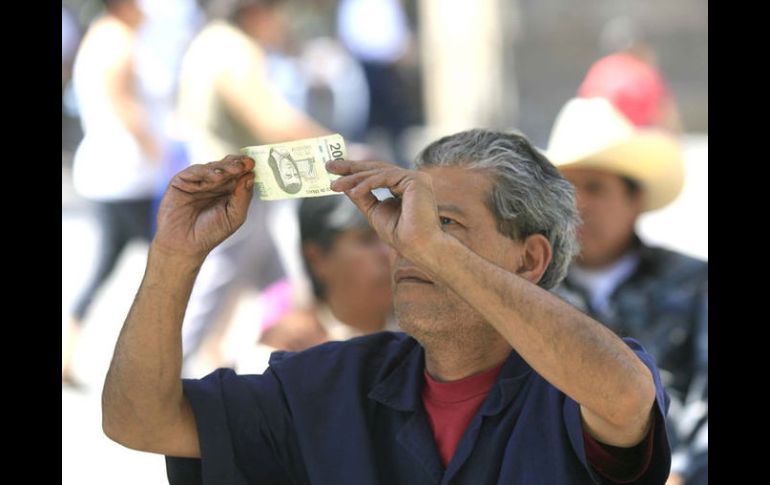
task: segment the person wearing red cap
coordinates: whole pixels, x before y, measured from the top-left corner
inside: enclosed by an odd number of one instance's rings
[[[578,96],[583,98],[600,97],[607,99],[636,127],[644,127],[655,126],[677,132],[681,131],[681,125],[673,97],[659,71],[649,62],[642,57],[631,52],[620,52],[603,57],[591,66],[578,90]]]

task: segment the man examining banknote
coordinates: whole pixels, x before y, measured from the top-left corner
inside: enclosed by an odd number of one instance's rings
[[[522,483],[664,483],[671,462],[664,419],[668,403],[655,365],[635,341],[624,340],[546,291],[560,281],[578,248],[574,234],[578,223],[574,189],[522,135],[474,129],[436,140],[417,157],[415,171],[380,162],[333,160],[325,168],[337,177],[330,188],[351,198],[391,250],[391,269],[395,312],[403,333],[384,332],[347,341],[324,344],[299,353],[275,353],[264,375],[239,376],[223,368],[200,380],[181,380],[180,327],[191,286],[206,254],[242,224],[253,192],[255,159],[237,155],[181,171],[172,181],[162,201],[145,276],[117,344],[103,394],[103,429],[108,436],[127,447],[166,455],[170,483],[321,483],[325,484]],[[395,197],[381,200],[370,191],[387,187]]]

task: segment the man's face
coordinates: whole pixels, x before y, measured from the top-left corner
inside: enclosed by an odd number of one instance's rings
[[[563,174],[576,187],[578,208],[583,221],[578,232],[581,245],[581,254],[577,261],[579,265],[588,268],[599,268],[609,265],[621,257],[631,244],[635,223],[642,209],[642,191],[632,194],[620,176],[612,173],[590,169],[564,169]]]
[[[241,24],[246,32],[260,43],[261,45],[270,49],[281,50],[286,45],[287,13],[283,5],[264,6],[254,5],[242,12],[241,17]]]
[[[389,314],[392,306],[392,300],[387,253],[387,246],[378,237],[375,231],[368,227],[347,229],[336,237],[330,249],[322,255],[315,266],[314,270],[328,292],[346,296],[341,301],[350,306],[363,305],[371,315],[383,316]]]
[[[459,167],[430,167],[423,170],[432,176],[432,183],[442,229],[447,233],[484,258],[510,271],[516,271],[523,244],[512,240],[498,232],[496,219],[487,204],[492,188],[491,180],[485,175]],[[449,288],[436,281],[391,249],[391,269],[395,311],[402,329],[424,343],[431,339],[477,338],[480,332],[494,332],[481,315]]]

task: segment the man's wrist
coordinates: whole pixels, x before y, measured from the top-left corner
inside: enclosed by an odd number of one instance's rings
[[[464,247],[457,239],[447,234],[442,231],[437,233],[436,235],[405,256],[416,265],[429,273],[434,277],[441,279],[444,271],[455,259],[456,251]]]
[[[165,268],[180,272],[180,275],[189,272],[197,273],[206,257],[206,254],[194,255],[196,254],[188,254],[170,249],[162,246],[153,241],[150,246],[148,257],[148,267]]]

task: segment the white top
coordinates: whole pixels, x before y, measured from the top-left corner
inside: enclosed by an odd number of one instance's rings
[[[155,192],[161,165],[146,159],[136,140],[119,118],[114,108],[114,102],[108,93],[107,84],[108,72],[114,65],[115,60],[133,52],[134,46],[134,34],[117,20],[102,19],[96,21],[86,36],[76,57],[73,73],[73,87],[78,101],[84,133],[84,137],[77,149],[74,157],[73,176],[74,187],[83,196],[97,200],[128,200],[152,197]]]
[[[409,42],[409,28],[405,14],[399,0],[343,0],[339,6],[338,15],[338,29],[340,38],[349,50],[358,58],[366,61],[390,64],[395,62],[406,53]]]
[[[588,292],[592,308],[601,314],[606,314],[608,309],[609,298],[616,288],[630,276],[639,264],[639,256],[636,252],[626,254],[609,267],[598,270],[588,270],[574,265],[570,274],[570,279],[579,286],[583,288]]]

